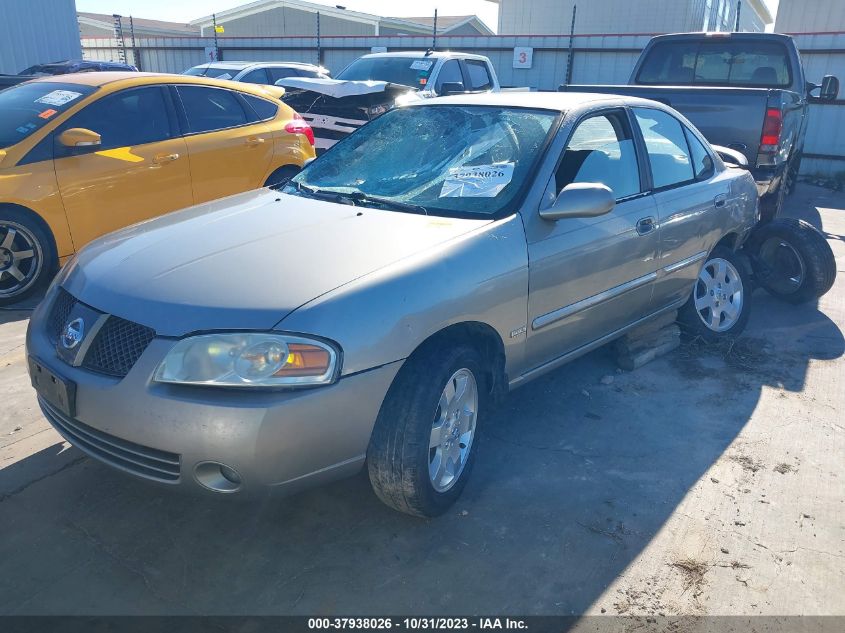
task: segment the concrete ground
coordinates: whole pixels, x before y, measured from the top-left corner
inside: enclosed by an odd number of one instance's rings
[[[747,335],[732,347],[705,350],[689,345],[633,373],[617,373],[607,350],[600,350],[514,393],[482,430],[475,473],[459,503],[441,519],[424,521],[394,513],[375,500],[364,475],[292,498],[256,505],[177,496],[102,467],[62,441],[40,414],[26,374],[23,346],[27,309],[0,312],[0,614],[584,614],[845,614],[845,358],[845,196],[804,185],[790,201],[790,210],[824,230],[838,257],[840,276],[835,288],[816,305],[787,306],[758,291]]]

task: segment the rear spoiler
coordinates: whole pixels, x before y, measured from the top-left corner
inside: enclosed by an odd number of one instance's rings
[[[275,99],[281,99],[285,95],[286,91],[284,87],[273,85],[261,85],[260,89],[266,93],[271,97]]]

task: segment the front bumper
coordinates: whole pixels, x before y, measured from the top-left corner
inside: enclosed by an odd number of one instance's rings
[[[272,490],[288,493],[353,474],[361,468],[379,407],[402,362],[345,377],[330,386],[311,389],[280,391],[255,391],[173,386],[151,382],[155,369],[175,342],[171,339],[155,338],[125,378],[117,379],[66,364],[59,359],[46,333],[46,320],[52,297],[46,298],[32,316],[27,335],[27,352],[54,373],[77,384],[75,418],[69,419],[45,402],[40,403],[48,420],[70,442],[95,459],[142,479],[190,490],[213,490],[247,495]],[[226,466],[238,475],[238,485],[215,487],[213,477],[209,477],[209,464]]]

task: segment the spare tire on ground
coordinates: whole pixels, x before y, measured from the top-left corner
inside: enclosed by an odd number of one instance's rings
[[[822,233],[806,221],[790,218],[779,218],[762,224],[755,228],[744,249],[750,256],[756,282],[774,296],[790,303],[799,304],[819,298],[830,290],[836,278],[836,264],[833,251]]]

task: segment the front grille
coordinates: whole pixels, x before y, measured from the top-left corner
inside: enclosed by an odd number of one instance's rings
[[[115,316],[109,316],[87,352],[82,366],[88,370],[120,378],[125,377],[146,349],[155,336],[155,330]],[[52,343],[56,344],[77,302],[76,298],[61,287],[51,307],[48,319],[48,337]]]
[[[68,319],[70,313],[76,302],[75,298],[69,293],[62,288],[59,288],[57,296],[53,303],[48,322],[48,337],[55,345]]]
[[[74,419],[69,418],[43,400],[39,399],[43,411],[50,422],[69,442],[92,457],[120,469],[140,477],[165,483],[178,483],[180,476],[181,455],[151,448],[118,438],[88,426]]]
[[[83,367],[89,370],[117,377],[125,377],[140,357],[155,336],[155,331],[149,328],[115,316],[110,316],[102,328],[85,356]]]

